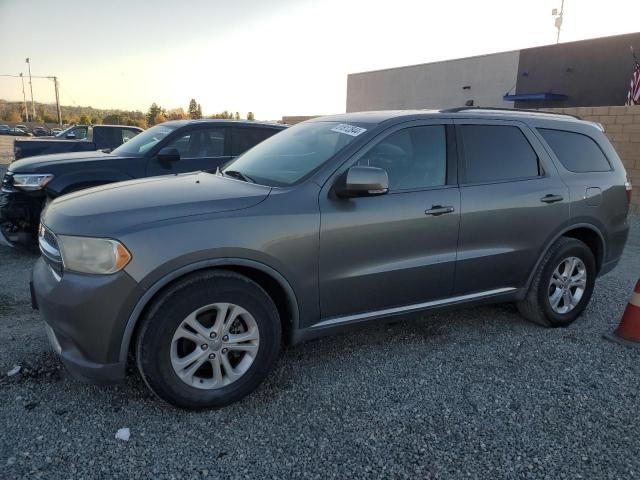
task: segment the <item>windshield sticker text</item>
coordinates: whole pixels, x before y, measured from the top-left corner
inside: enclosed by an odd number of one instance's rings
[[[339,124],[330,130],[336,132],[356,137],[365,132],[367,129],[347,124]]]

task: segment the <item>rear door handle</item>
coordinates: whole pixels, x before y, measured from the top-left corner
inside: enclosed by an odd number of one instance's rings
[[[426,216],[427,215],[434,216],[438,216],[446,214],[453,213],[456,209],[452,206],[446,206],[434,205],[429,209],[425,211]]]
[[[549,194],[547,195],[546,195],[540,199],[541,202],[549,204],[559,202],[563,200],[563,196],[559,195]]]

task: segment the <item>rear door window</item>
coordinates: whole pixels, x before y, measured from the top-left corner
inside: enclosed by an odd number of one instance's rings
[[[505,181],[536,177],[540,175],[539,159],[535,151],[520,128],[514,126],[496,125],[460,125],[458,131],[460,132],[464,155],[464,168],[463,174],[465,183],[481,183]]]
[[[611,166],[603,152],[595,141],[588,136],[579,133],[560,130],[548,129],[538,129],[538,130],[563,166],[569,171],[578,173],[587,172],[602,172],[611,170]]]
[[[245,128],[238,127],[233,128],[231,154],[233,156],[238,156],[264,140],[279,132],[279,130],[270,128]]]

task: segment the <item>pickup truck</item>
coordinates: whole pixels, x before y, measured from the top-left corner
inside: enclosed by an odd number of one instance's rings
[[[79,152],[113,149],[121,145],[144,130],[133,126],[107,125],[75,125],[61,132],[54,137],[33,139],[17,139],[14,143],[14,155],[16,160],[39,155]]]
[[[0,244],[30,248],[37,245],[37,232],[42,210],[53,199],[62,195],[96,186],[122,181],[162,175],[171,175],[195,171],[214,171],[248,149],[285,129],[285,125],[254,121],[206,120],[171,121],[154,126],[110,152],[80,152],[46,155],[22,159],[11,163],[1,182],[0,193]]]

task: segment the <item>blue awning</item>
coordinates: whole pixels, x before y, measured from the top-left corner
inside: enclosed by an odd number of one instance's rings
[[[567,100],[569,96],[562,94],[547,92],[542,93],[534,93],[522,94],[504,95],[502,100],[509,101],[537,101],[541,100],[560,101]]]

